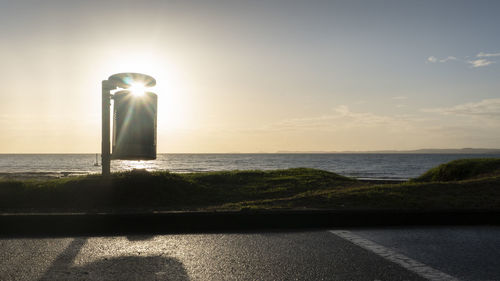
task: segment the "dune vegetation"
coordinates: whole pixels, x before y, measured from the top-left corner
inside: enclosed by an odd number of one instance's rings
[[[430,182],[435,181],[444,182],[484,178],[489,177],[493,177],[500,174],[500,159],[494,158],[488,158],[484,159],[463,159],[455,160],[445,164],[443,164],[431,169],[419,177],[411,180],[414,182]]]
[[[63,178],[51,180],[0,180],[0,210],[5,212],[73,212],[176,211],[214,211],[264,209],[420,209],[424,210],[445,209],[500,209],[500,159],[468,159],[453,161],[430,170],[418,178],[402,183],[377,183],[356,180],[325,171],[305,168],[265,171],[238,171],[177,174],[166,171],[150,172],[142,170],[114,173],[108,178],[96,175]]]

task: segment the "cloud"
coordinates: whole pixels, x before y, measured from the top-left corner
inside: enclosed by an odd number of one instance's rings
[[[475,56],[479,58],[484,57],[496,57],[500,56],[500,53],[488,53],[481,52]]]
[[[458,58],[454,56],[449,56],[445,58],[438,58],[434,56],[430,56],[427,58],[426,63],[445,63],[451,61],[456,61],[468,64],[474,68],[484,67],[496,63],[495,61],[490,58],[500,57],[500,53],[488,53],[480,52],[475,56],[471,57],[467,56],[463,58]]]
[[[431,56],[427,58],[427,62],[433,63],[437,63],[437,62],[441,63],[445,63],[445,62],[458,60],[458,58],[453,56],[449,56],[445,58],[441,59],[439,59],[434,56]]]
[[[439,62],[443,63],[449,61],[453,61],[458,60],[456,57],[452,56],[447,56],[449,57],[439,60]]]
[[[492,61],[490,61],[486,59],[475,59],[477,60],[472,60],[466,61],[470,64],[475,68],[487,66],[496,62]]]
[[[439,60],[436,58],[437,57],[431,56],[427,58],[427,62],[434,63],[435,63]]]
[[[475,115],[486,114],[493,114],[500,111],[500,99],[467,104],[448,108],[430,109],[426,111],[444,113],[446,117],[433,114],[393,114],[353,111],[348,105],[341,105],[322,115],[311,116],[303,118],[292,118],[270,123],[254,128],[245,128],[244,137],[252,136],[259,137],[265,142],[269,142],[275,136],[277,151],[285,143],[296,150],[357,150],[384,149],[404,149],[412,147],[461,147],[480,146],[487,147],[498,144],[500,137],[500,124],[499,119],[492,118],[486,119],[455,116],[459,114]]]
[[[457,115],[473,117],[473,116],[480,117],[495,118],[500,118],[500,98],[496,99],[485,99],[478,102],[474,102],[462,104],[451,107],[443,108],[439,108],[425,109],[422,111],[428,112],[432,112],[441,114],[446,115]]]
[[[303,118],[293,118],[270,124],[264,127],[261,127],[260,130],[281,131],[311,130],[315,131],[319,130],[324,131],[336,131],[350,129],[366,129],[370,128],[374,129],[379,128],[394,129],[398,128],[401,129],[410,127],[410,122],[417,121],[414,117],[406,115],[397,115],[393,116],[376,114],[368,112],[352,112],[349,107],[345,105],[341,105],[334,108],[332,113],[325,115]]]

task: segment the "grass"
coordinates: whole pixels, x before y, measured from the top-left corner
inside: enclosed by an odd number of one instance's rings
[[[455,160],[445,164],[443,164],[431,169],[419,177],[412,180],[415,182],[450,181],[454,181],[493,176],[500,174],[500,159],[492,158],[487,158],[485,159],[463,159]]]
[[[408,182],[395,184],[373,184],[341,176],[334,173],[313,169],[301,168],[267,171],[239,171],[175,174],[164,171],[158,172],[135,171],[114,173],[108,178],[95,175],[40,181],[24,181],[8,180],[0,181],[0,211],[92,211],[155,210],[210,210],[275,209],[468,209],[500,209],[500,159],[470,159],[453,161],[430,170],[422,176]]]
[[[268,171],[240,171],[175,174],[164,171],[158,172],[135,171],[114,173],[108,178],[104,178],[99,175],[94,175],[42,181],[0,181],[0,209],[7,210],[19,209],[30,210],[100,210],[140,208],[170,210],[199,210],[247,200],[257,200],[286,197],[310,190],[337,188],[360,184],[355,180],[324,171],[304,168]]]

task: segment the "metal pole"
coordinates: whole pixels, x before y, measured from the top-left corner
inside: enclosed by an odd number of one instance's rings
[[[107,80],[103,80],[102,83],[102,146],[101,150],[102,150],[101,154],[102,160],[101,159],[102,171],[102,176],[110,176],[110,163],[111,161],[110,148],[110,102],[111,96],[110,91],[113,88]]]

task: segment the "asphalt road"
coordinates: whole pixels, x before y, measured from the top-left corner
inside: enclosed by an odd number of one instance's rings
[[[315,230],[296,232],[225,233],[217,234],[178,234],[172,235],[48,238],[0,238],[0,280],[427,280],[500,280],[500,226],[400,228],[332,230]]]

